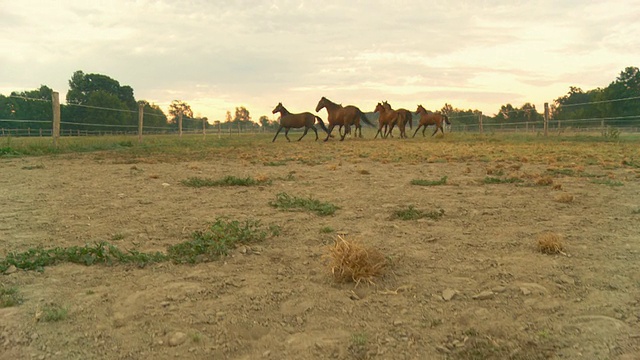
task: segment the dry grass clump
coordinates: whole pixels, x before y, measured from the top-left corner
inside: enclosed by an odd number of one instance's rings
[[[563,193],[556,195],[554,199],[556,202],[565,203],[569,203],[573,202],[574,198],[575,197],[571,194],[567,193]]]
[[[357,285],[363,281],[374,285],[373,279],[384,275],[388,267],[388,262],[384,255],[378,250],[374,248],[365,246],[361,241],[355,240],[347,240],[339,235],[334,245],[328,247],[328,253],[326,256],[329,261],[329,269],[335,281],[339,283],[353,282]]]
[[[536,185],[543,186],[548,186],[553,184],[553,178],[550,176],[540,176],[536,181]]]
[[[545,254],[564,254],[564,248],[562,244],[562,238],[560,235],[553,233],[544,233],[537,236],[537,250]]]

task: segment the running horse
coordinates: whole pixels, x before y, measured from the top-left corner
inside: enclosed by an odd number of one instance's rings
[[[383,138],[385,138],[391,134],[391,131],[398,120],[399,115],[396,111],[387,109],[388,108],[379,102],[376,106],[374,112],[379,112],[378,126],[378,130],[374,138],[375,139],[379,135]],[[384,127],[384,133],[382,130]]]
[[[395,124],[397,124],[400,130],[400,134],[401,138],[409,138],[406,134],[406,124],[409,123],[409,127],[412,128],[412,119],[413,117],[410,111],[405,109],[401,109],[393,110],[390,104],[385,100],[382,105],[389,111],[395,111],[398,116],[395,123],[391,125],[391,129],[389,131],[389,135],[391,135],[391,132]]]
[[[327,137],[323,140],[327,142],[335,126],[339,126],[339,133],[341,137],[340,141],[344,140],[346,134],[350,132],[350,126],[355,125],[356,129],[354,135],[357,135],[358,129],[360,129],[360,134],[358,135],[362,138],[360,121],[361,121],[371,126],[374,126],[366,117],[362,111],[357,107],[352,105],[344,106],[335,103],[323,96],[318,103],[315,111],[318,112],[324,108],[327,110],[329,127],[328,125]],[[345,128],[344,134],[341,133],[343,125]]]
[[[280,102],[272,111],[273,114],[280,112],[280,125],[272,141],[274,143],[280,131],[285,127],[285,138],[289,141],[288,133],[291,128],[300,128],[305,127],[304,133],[302,135],[298,140],[299,141],[306,135],[309,129],[313,130],[316,136],[316,142],[318,139],[318,135],[317,130],[314,125],[316,121],[325,132],[329,132],[328,131],[322,119],[314,114],[307,112],[295,114],[289,112]]]
[[[442,125],[443,121],[444,122],[449,125],[451,124],[447,116],[443,114],[435,113],[426,110],[422,105],[418,105],[416,113],[421,116],[416,130],[413,136],[414,138],[420,127],[423,127],[422,133],[425,137],[425,131],[428,125],[434,125],[436,126],[435,130],[432,135],[433,137],[439,129],[444,136],[444,131]]]

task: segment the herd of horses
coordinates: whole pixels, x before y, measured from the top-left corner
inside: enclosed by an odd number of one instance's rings
[[[324,141],[328,141],[334,128],[338,125],[338,132],[340,136],[340,141],[344,140],[347,134],[351,133],[351,126],[355,128],[353,135],[362,138],[362,123],[375,127],[358,107],[351,105],[344,106],[333,102],[325,97],[322,97],[315,108],[316,113],[326,108],[328,116],[328,128],[320,117],[309,112],[299,113],[291,113],[280,103],[273,109],[272,114],[280,113],[280,124],[272,141],[274,142],[281,130],[285,128],[285,137],[289,141],[288,133],[291,128],[304,128],[304,132],[298,141],[304,137],[310,129],[314,132],[318,141],[318,134],[315,124],[317,123],[327,135]],[[412,130],[413,114],[407,109],[393,109],[386,100],[376,105],[374,112],[379,114],[378,130],[374,138],[380,137],[385,138],[389,136],[393,137],[392,131],[395,126],[399,128],[401,138],[407,138],[406,131],[407,122]],[[443,123],[451,124],[447,116],[443,114],[427,111],[422,105],[418,105],[415,113],[420,116],[413,138],[422,126],[422,133],[425,137],[425,131],[428,125],[436,125],[432,137],[439,129],[444,136]]]

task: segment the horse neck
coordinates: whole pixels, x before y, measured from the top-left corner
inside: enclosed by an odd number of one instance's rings
[[[340,105],[335,103],[325,98],[325,100],[324,104],[327,111],[333,111],[338,109],[342,106]]]
[[[286,108],[282,107],[281,107],[279,111],[281,114],[281,116],[283,116],[291,114]]]

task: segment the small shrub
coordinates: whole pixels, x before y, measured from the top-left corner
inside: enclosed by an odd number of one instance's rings
[[[328,254],[324,256],[328,259],[328,264],[329,270],[335,282],[340,283],[353,282],[357,285],[363,281],[374,285],[374,279],[385,274],[388,266],[387,258],[378,250],[374,248],[365,246],[360,241],[350,240],[346,240],[339,235],[334,244],[327,248]]]
[[[447,176],[445,176],[440,179],[435,181],[429,180],[415,179],[411,181],[412,186],[413,185],[424,186],[432,186],[445,185],[447,181]]]
[[[325,233],[325,234],[329,233],[333,233],[335,231],[332,227],[326,226],[324,228],[323,226],[320,230],[321,233]]]
[[[537,250],[545,254],[554,254],[563,253],[564,249],[562,242],[562,238],[560,235],[553,233],[544,233],[537,236]]]

